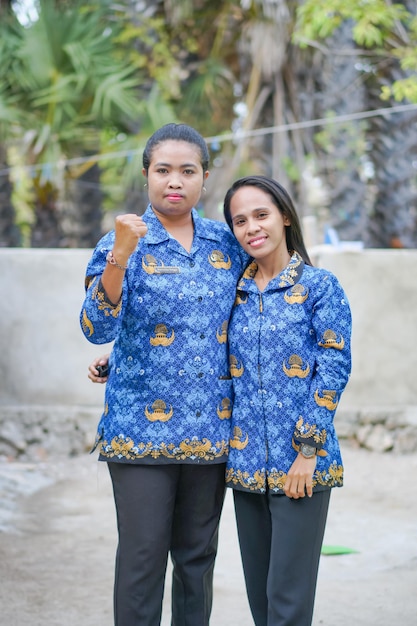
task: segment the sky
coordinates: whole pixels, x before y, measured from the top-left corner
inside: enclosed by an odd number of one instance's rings
[[[36,20],[38,15],[36,8],[36,0],[16,0],[13,4],[13,9],[17,16],[20,22],[24,25],[26,25]]]

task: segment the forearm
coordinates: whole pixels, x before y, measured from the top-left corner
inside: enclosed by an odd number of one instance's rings
[[[108,300],[115,305],[119,302],[122,295],[123,287],[123,282],[126,270],[120,268],[122,267],[126,267],[126,264],[119,261],[119,257],[115,257],[120,267],[108,263],[105,268],[101,277],[101,282],[106,293]]]

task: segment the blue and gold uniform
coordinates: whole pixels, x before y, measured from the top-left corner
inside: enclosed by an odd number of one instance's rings
[[[106,256],[114,242],[114,231],[107,234],[99,242],[87,267],[86,296],[81,313],[81,323],[84,334],[91,343],[100,344],[115,341],[109,362],[110,372],[106,388],[104,412],[98,426],[97,442],[100,446],[100,460],[139,463],[225,463],[228,451],[232,405],[232,383],[228,374],[227,328],[238,279],[242,273],[244,254],[226,225],[218,221],[203,219],[193,209],[194,236],[190,254],[166,231],[149,206],[142,218],[148,226],[148,231],[129,260],[120,301],[113,305],[107,298],[100,279],[106,263]]]
[[[288,266],[260,292],[254,279],[257,269],[255,260],[248,266],[237,288],[237,296],[229,326],[230,371],[235,392],[231,437],[226,479],[228,487],[258,493],[270,492],[282,495],[287,474],[302,442],[317,448],[317,463],[313,481],[314,491],[343,485],[343,466],[333,420],[340,397],[348,381],[351,367],[350,341],[351,331],[351,312],[346,296],[336,277],[327,270],[306,265],[298,254],[294,253]]]

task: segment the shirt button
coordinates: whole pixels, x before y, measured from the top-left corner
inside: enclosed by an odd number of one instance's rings
[[[201,414],[201,411],[196,411],[196,413],[195,413],[198,418]]]
[[[204,374],[201,372],[198,373],[198,378],[202,378]]]
[[[195,266],[195,262],[194,260],[190,260],[190,267],[194,267]]]
[[[203,334],[200,334],[200,339],[204,339],[205,338],[205,334],[201,333]]]
[[[198,302],[200,302],[204,299],[202,298],[204,297],[200,296],[197,298]]]

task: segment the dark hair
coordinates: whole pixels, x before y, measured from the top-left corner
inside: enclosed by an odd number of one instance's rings
[[[207,145],[202,136],[194,128],[184,124],[169,123],[163,126],[153,133],[147,142],[143,154],[143,166],[147,173],[149,168],[154,148],[159,144],[167,140],[184,141],[196,146],[200,149],[201,163],[203,171],[207,171],[209,164],[209,153]]]
[[[233,232],[233,225],[230,210],[230,206],[231,200],[237,190],[245,186],[257,187],[269,195],[283,217],[287,217],[291,225],[285,227],[286,231],[286,240],[287,248],[290,253],[294,251],[298,252],[303,259],[308,265],[312,265],[304,242],[299,218],[291,198],[286,190],[274,179],[259,175],[254,175],[241,178],[236,180],[227,192],[224,201],[224,217],[229,227]]]

